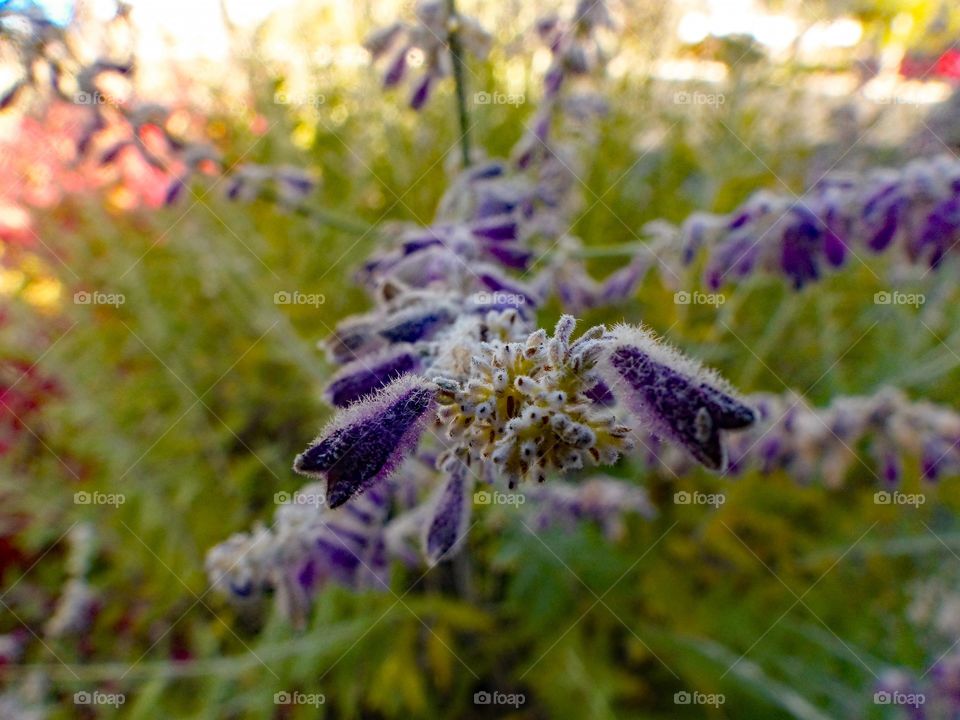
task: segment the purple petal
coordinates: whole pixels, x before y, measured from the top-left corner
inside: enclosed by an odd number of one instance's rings
[[[124,149],[132,144],[126,141],[123,141],[116,144],[103,153],[100,159],[100,165],[108,165],[116,160]]]
[[[383,80],[384,88],[390,88],[396,86],[404,77],[407,65],[407,56],[408,48],[404,47],[395,57],[389,66]]]
[[[520,299],[518,304],[525,304],[536,305],[536,298],[531,291],[516,281],[511,281],[490,272],[480,272],[478,277],[482,284],[488,289],[494,292],[499,292],[513,295]]]
[[[445,484],[441,486],[433,502],[431,519],[427,525],[424,537],[424,546],[426,557],[431,564],[447,559],[458,551],[462,546],[470,518],[472,502],[472,482],[467,468],[462,462],[456,461]]]
[[[410,107],[415,110],[420,110],[429,98],[431,93],[434,77],[432,73],[426,73],[417,84],[410,100]]]
[[[639,418],[649,425],[653,433],[664,437],[682,446],[695,459],[710,469],[723,470],[726,466],[726,454],[719,430],[747,427],[755,421],[755,412],[738,400],[695,376],[678,369],[691,363],[657,345],[647,336],[639,333],[633,336],[638,343],[617,342],[610,351],[608,361],[614,372],[613,386],[626,383],[625,399],[628,406]],[[661,361],[655,359],[650,354],[656,354]]]
[[[608,386],[603,381],[599,381],[583,394],[593,403],[604,406],[611,406],[616,403],[616,399]]]
[[[510,217],[500,217],[491,219],[484,222],[473,225],[471,229],[472,234],[477,237],[493,241],[509,241],[516,240],[518,236],[518,226],[516,220]]]
[[[355,404],[335,418],[307,450],[296,457],[293,469],[301,474],[325,479],[327,503],[332,508],[338,507],[354,496],[389,476],[403,458],[417,443],[427,418],[435,406],[435,386],[419,377],[405,376],[379,391],[373,397]]]
[[[332,378],[325,391],[326,398],[335,406],[345,407],[378,390],[403,375],[416,371],[419,367],[419,358],[407,347],[401,347],[390,351],[384,356],[378,358],[360,359],[345,366]]]
[[[887,248],[895,235],[898,225],[898,205],[894,204],[887,208],[880,226],[871,236],[868,241],[868,245],[874,252],[881,252]]]
[[[484,247],[485,252],[503,265],[510,268],[520,270],[525,270],[528,266],[533,253],[529,251],[500,245],[488,245]]]
[[[606,305],[629,299],[645,276],[649,266],[645,260],[635,260],[628,265],[613,273],[602,282],[600,290],[600,298],[602,303]]]
[[[175,179],[170,185],[165,196],[164,203],[166,206],[170,206],[174,204],[180,196],[185,188],[183,181],[179,179]]]
[[[819,221],[811,212],[802,208],[794,208],[791,219],[796,218],[786,229],[783,236],[781,259],[781,266],[785,274],[792,279],[795,289],[800,289],[809,281],[816,280],[819,276],[816,260],[817,245],[821,235],[818,225]]]
[[[555,96],[559,91],[564,79],[564,72],[562,67],[558,64],[548,71],[544,79],[545,96],[550,97]]]
[[[454,319],[450,312],[445,308],[416,308],[412,311],[400,313],[383,327],[379,329],[378,334],[393,343],[410,343],[430,339],[437,331],[451,323]]]

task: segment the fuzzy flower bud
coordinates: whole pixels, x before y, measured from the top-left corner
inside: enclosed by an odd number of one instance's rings
[[[746,428],[756,420],[754,411],[734,397],[720,378],[658,341],[647,331],[620,325],[613,333],[613,339],[605,348],[606,383],[615,394],[622,394],[630,410],[655,434],[677,443],[699,462],[710,469],[722,471],[728,462],[720,431]]]
[[[367,399],[353,404],[334,419],[307,450],[296,457],[293,470],[305,475],[325,479],[327,503],[333,508],[340,506],[353,496],[389,477],[398,464],[414,447],[435,404],[436,386],[420,378],[407,376],[395,381]]]

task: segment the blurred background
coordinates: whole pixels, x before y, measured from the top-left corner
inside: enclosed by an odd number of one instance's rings
[[[396,595],[327,588],[302,630],[273,613],[251,617],[211,593],[203,562],[208,548],[272,515],[276,494],[302,486],[290,463],[330,416],[320,392],[332,369],[315,346],[342,318],[369,305],[353,274],[377,245],[372,226],[398,220],[428,225],[456,166],[457,118],[450,82],[418,113],[384,89],[362,41],[371,31],[412,13],[412,2],[140,0],[123,7],[121,24],[111,2],[34,5],[82,56],[116,48],[137,58],[115,89],[120,105],[133,96],[163,108],[163,122],[127,118],[145,144],[171,134],[216,149],[225,169],[250,164],[304,169],[314,180],[306,214],[277,198],[237,197],[213,163],[194,162],[196,181],[176,203],[168,172],[100,132],[93,151],[81,154],[88,109],[23,85],[20,51],[0,35],[0,88],[6,88],[0,131],[0,718],[145,718],[457,717],[578,718],[871,718],[908,716],[874,701],[874,687],[887,667],[922,674],[960,638],[960,529],[957,478],[944,478],[911,510],[875,504],[871,474],[855,467],[842,488],[775,475],[722,480],[703,472],[667,479],[624,462],[613,474],[646,485],[655,502],[684,489],[726,493],[721,508],[661,503],[655,519],[632,517],[614,540],[588,524],[532,538],[515,514],[503,513],[471,535],[472,592],[459,593],[442,572],[426,576],[397,566],[390,579]],[[758,189],[799,193],[829,169],[855,171],[960,149],[960,7],[939,0],[624,2],[612,6],[620,28],[609,40],[610,62],[593,87],[607,105],[579,172],[583,202],[572,230],[588,247],[640,242],[650,220],[680,222],[695,210],[728,212]],[[895,384],[913,397],[955,406],[960,384],[958,293],[953,269],[927,275],[878,256],[872,270],[855,265],[798,293],[776,278],[754,278],[721,308],[676,305],[673,287],[652,273],[629,303],[591,312],[584,322],[644,322],[748,392],[798,390],[814,404]],[[458,3],[495,35],[489,57],[471,61],[470,92],[511,93],[518,102],[473,105],[473,143],[488,157],[507,157],[535,110],[550,57],[531,29],[542,14],[570,10],[558,0]],[[924,307],[878,306],[869,300],[891,273],[927,296]],[[516,706],[477,706],[473,694],[490,686],[525,698]],[[675,694],[694,690],[725,696],[722,705],[676,704]],[[277,705],[276,692],[323,695],[323,703]],[[295,290],[322,298],[312,305],[276,303],[276,294]],[[599,256],[588,264],[598,278],[618,268],[623,259]],[[77,704],[83,692],[122,696],[122,703]],[[547,306],[540,318],[550,328],[559,309]],[[920,483],[913,467],[904,485]]]

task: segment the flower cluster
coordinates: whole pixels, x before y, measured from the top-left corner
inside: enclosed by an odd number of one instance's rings
[[[689,266],[702,250],[706,254],[704,283],[713,289],[763,270],[784,275],[797,289],[820,278],[824,271],[838,268],[858,253],[877,253],[896,250],[910,262],[936,268],[960,240],[960,161],[950,155],[915,159],[899,169],[876,169],[861,175],[836,174],[823,178],[799,198],[760,190],[730,214],[693,213],[679,228],[660,222],[648,227],[653,234],[668,237],[680,264]]]
[[[531,503],[531,529],[538,531],[553,527],[558,528],[570,528],[583,521],[590,521],[597,524],[608,540],[615,541],[622,537],[625,531],[625,516],[636,515],[648,519],[654,518],[656,512],[645,490],[640,487],[604,477],[592,477],[577,483],[556,482],[531,488],[525,492]]]
[[[712,469],[723,469],[727,460],[720,431],[742,429],[754,422],[754,414],[719,378],[637,328],[595,326],[573,342],[574,318],[564,315],[551,338],[542,328],[529,333],[516,311],[489,312],[484,319],[469,316],[453,321],[453,312],[424,311],[421,294],[413,312],[377,326],[366,320],[342,327],[333,341],[334,358],[352,352],[357,359],[335,377],[327,394],[332,397],[357,397],[294,463],[297,471],[327,479],[332,504],[338,505],[390,473],[404,452],[410,455],[436,402],[441,406],[436,416],[446,431],[438,440],[442,448],[437,465],[444,470],[452,460],[478,467],[483,479],[504,479],[510,487],[527,478],[543,482],[549,474],[576,471],[588,464],[611,464],[634,447],[630,436],[640,428],[682,447],[692,458]],[[620,397],[632,424],[626,424],[605,407]]]
[[[556,96],[568,77],[588,74],[595,68],[604,64],[607,59],[598,37],[598,31],[612,28],[614,24],[605,0],[579,0],[572,16],[564,20],[556,15],[546,15],[537,21],[537,33],[550,49],[552,61],[543,81],[547,98]]]
[[[960,415],[948,408],[924,401],[911,401],[899,390],[885,388],[871,396],[840,396],[825,408],[812,407],[803,398],[792,393],[749,395],[746,400],[759,416],[753,426],[732,436],[728,443],[729,462],[725,474],[736,475],[751,471],[767,474],[783,470],[802,483],[819,479],[829,486],[839,486],[852,469],[862,468],[874,476],[882,486],[893,487],[904,477],[906,464],[911,459],[918,463],[917,472],[924,480],[933,481],[943,476],[960,472]],[[642,441],[650,464],[679,475],[689,469],[689,459],[662,445],[656,437],[644,437]],[[873,462],[867,465],[858,451],[865,447]]]
[[[474,20],[451,10],[453,4],[447,0],[422,0],[415,5],[416,22],[398,21],[371,34],[364,44],[375,61],[383,59],[386,67],[383,77],[384,88],[397,87],[405,79],[413,57],[423,68],[421,76],[414,81],[409,103],[417,111],[427,102],[437,81],[452,72],[451,51],[454,35],[459,46],[476,57],[484,58],[490,50],[491,36]]]
[[[952,720],[960,714],[960,653],[953,651],[940,656],[930,669],[919,677],[903,669],[889,669],[882,672],[874,687],[873,702],[880,705],[891,705],[897,708],[898,716],[910,720]]]
[[[571,17],[563,18],[553,14],[540,18],[537,23],[537,34],[548,45],[552,59],[544,78],[544,97],[525,133],[514,148],[513,156],[518,167],[522,169],[540,164],[552,164],[557,158],[558,149],[551,143],[554,122],[559,115],[574,121],[588,120],[606,113],[606,103],[594,93],[576,94],[566,91],[570,78],[587,76],[605,65],[606,59],[600,39],[601,30],[613,27],[613,22],[605,0],[579,0]]]
[[[124,188],[136,195],[148,206],[174,205],[187,193],[191,182],[217,179],[227,200],[246,201],[257,199],[278,203],[283,207],[301,209],[317,182],[311,174],[295,167],[246,164],[227,167],[218,150],[204,140],[193,139],[202,133],[201,120],[177,105],[139,101],[132,83],[136,68],[127,48],[102,47],[93,61],[78,51],[77,30],[83,23],[64,26],[51,21],[37,5],[16,3],[0,10],[0,31],[20,53],[21,76],[0,98],[0,111],[31,99],[44,103],[45,114],[70,112],[69,121],[61,133],[70,138],[70,153],[62,152],[63,143],[57,143],[58,162],[70,169],[82,165],[93,184]],[[119,3],[116,14],[108,23],[113,32],[106,37],[124,38],[130,35],[126,5]],[[46,156],[36,159],[42,163],[50,163]]]
[[[278,508],[271,528],[260,526],[248,533],[238,533],[209,551],[206,566],[212,585],[238,602],[257,605],[272,593],[280,610],[297,625],[305,623],[312,597],[331,581],[352,588],[385,588],[386,558],[384,536],[384,522],[390,505],[391,489],[387,485],[373,488],[339,510],[325,505],[325,488],[317,483],[306,485]]]
[[[491,464],[513,489],[520,480],[533,478],[542,483],[550,472],[563,473],[583,468],[585,464],[611,464],[633,448],[629,427],[618,423],[615,414],[595,405],[586,392],[601,382],[594,369],[604,346],[605,327],[596,326],[571,343],[575,321],[570,315],[562,317],[551,339],[542,328],[530,334],[524,342],[481,343],[478,353],[470,356],[470,364],[454,376],[434,379],[440,388],[440,418],[446,427],[446,439],[451,442],[441,459],[441,468],[448,457],[463,461],[467,466]]]
[[[294,166],[274,166],[250,164],[242,164],[233,169],[227,182],[225,194],[228,199],[248,202],[255,199],[269,197],[276,200],[284,207],[298,207],[316,187],[317,181],[310,173]],[[171,187],[171,194],[184,186],[180,180]],[[176,196],[168,196],[169,203],[175,201]]]
[[[579,314],[595,308],[606,307],[629,300],[648,274],[656,257],[654,250],[636,255],[625,265],[601,281],[597,281],[588,274],[582,262],[570,258],[568,253],[561,253],[549,262],[547,267],[532,283],[541,297],[555,296],[567,312]]]
[[[211,552],[207,564],[216,585],[239,597],[266,588],[281,589],[286,612],[301,618],[318,575],[356,587],[357,577],[315,569],[343,566],[336,554],[378,546],[377,558],[433,564],[451,556],[462,547],[471,523],[474,490],[513,493],[523,480],[545,489],[556,476],[571,476],[573,483],[530,493],[544,501],[536,524],[591,518],[613,535],[626,511],[648,515],[650,507],[641,489],[608,481],[577,485],[578,472],[589,466],[611,465],[634,451],[639,435],[653,435],[682,449],[688,458],[717,471],[726,467],[726,435],[750,426],[756,414],[719,378],[639,328],[595,326],[575,337],[575,317],[563,315],[551,335],[537,323],[538,306],[552,289],[546,271],[529,283],[511,273],[529,268],[537,239],[568,242],[555,218],[568,210],[569,173],[559,172],[554,153],[536,165],[490,161],[461,170],[439,204],[436,221],[428,228],[400,226],[381,234],[393,242],[364,265],[359,277],[375,301],[373,310],[341,321],[322,345],[338,368],[324,394],[336,411],[333,419],[295,460],[294,470],[311,478],[324,499],[324,509],[298,508],[297,523],[278,512],[277,529],[237,535]],[[316,542],[316,532],[327,532],[334,516],[359,511],[368,521],[350,537],[365,540],[356,548]],[[606,283],[598,302],[627,296],[644,272],[637,263]],[[605,20],[582,3],[571,31],[580,42]],[[381,54],[398,42],[401,63],[410,49],[410,28],[397,28],[377,38]],[[557,52],[573,53],[573,40],[557,37]],[[381,513],[361,508],[373,498]],[[301,577],[308,563],[310,583]],[[421,17],[431,28],[436,17]]]
[[[516,279],[507,280],[500,273],[513,270],[529,271],[546,249],[558,242],[567,226],[565,203],[574,178],[563,162],[556,158],[524,173],[515,172],[507,162],[488,160],[467,169],[453,181],[439,202],[434,222],[426,228],[410,224],[390,224],[381,229],[379,235],[386,247],[375,254],[364,266],[360,280],[370,287],[391,278],[415,287],[446,286],[453,284],[448,278],[451,273],[459,276],[462,282],[474,284],[472,279],[480,279],[475,291],[501,291],[522,297],[525,304],[536,302],[546,289],[534,294]],[[498,268],[492,275],[487,265]]]

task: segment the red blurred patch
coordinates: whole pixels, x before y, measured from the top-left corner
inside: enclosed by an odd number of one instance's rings
[[[44,403],[59,393],[59,386],[54,380],[42,376],[34,366],[22,360],[12,359],[0,359],[0,455],[10,452],[24,433],[32,432],[28,428],[30,419],[34,416]]]
[[[960,50],[950,49],[938,56],[915,54],[908,54],[903,57],[899,70],[900,74],[909,79],[937,79],[960,80]]]

